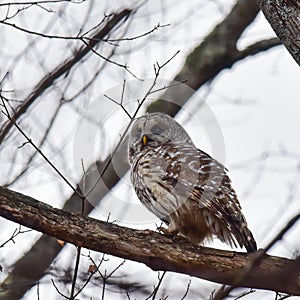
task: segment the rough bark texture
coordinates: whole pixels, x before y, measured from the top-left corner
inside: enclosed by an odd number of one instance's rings
[[[266,18],[272,27],[276,34],[298,64],[300,66],[300,4],[299,0],[257,0],[257,2],[264,14]]]
[[[240,286],[272,290],[296,295],[300,295],[300,275],[299,264],[297,268],[296,276],[291,278],[288,274],[290,268],[294,268],[300,262],[278,257],[266,256],[246,275],[244,271],[254,258],[255,254],[248,254],[207,248],[193,245],[184,241],[176,242],[161,234],[149,231],[134,230],[57,209],[22,194],[0,187],[0,215],[5,218],[78,246],[143,263],[154,270],[164,270],[182,273],[217,282],[232,285],[241,277]]]

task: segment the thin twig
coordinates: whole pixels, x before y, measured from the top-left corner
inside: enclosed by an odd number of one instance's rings
[[[72,282],[70,297],[70,300],[71,300],[75,299],[75,295],[74,297],[75,291],[77,278],[78,274],[79,266],[80,261],[81,247],[77,247],[76,259],[74,271]]]
[[[153,293],[147,298],[144,300],[150,299],[150,296],[152,300],[155,300],[155,298],[157,294],[163,280],[163,279],[165,276],[167,272],[168,271],[164,271],[162,275],[162,276],[159,277],[159,280],[157,285],[154,289]]]
[[[2,98],[2,103],[5,109],[6,110],[1,112],[8,118],[8,119],[18,130],[25,138],[27,141],[27,142],[31,144],[34,148],[44,159],[55,171],[67,184],[73,191],[75,193],[81,198],[84,196],[70,183],[70,182],[62,173],[50,160],[41,150],[32,140],[23,130],[10,115],[3,99]]]
[[[168,24],[160,25],[160,23],[159,23],[156,25],[150,30],[146,32],[136,36],[132,37],[123,38],[115,39],[102,39],[105,41],[109,42],[130,41],[144,37],[148,35],[161,28],[167,27],[171,25],[172,24]]]
[[[26,164],[23,168],[11,181],[7,182],[6,181],[6,186],[9,186],[15,184],[25,173],[29,171],[31,162],[32,162],[38,153],[36,150],[29,158],[26,163]],[[41,149],[41,148],[44,144],[53,125],[59,112],[62,107],[61,103],[56,109],[54,113],[44,134],[42,138],[39,143],[38,148]],[[29,143],[30,142],[26,141],[20,146],[18,147],[20,148]]]
[[[110,59],[110,58],[104,56],[98,52],[92,47],[90,47],[90,51],[92,52],[102,59],[124,69],[131,75],[135,78],[139,80],[142,80],[136,76],[133,72],[129,70],[129,66],[126,64],[122,64]],[[82,37],[81,41],[88,47],[89,47],[89,43],[87,43]]]
[[[28,229],[30,230],[26,230],[22,231],[21,229],[22,227],[20,224],[17,230],[16,228],[14,231],[8,240],[7,240],[0,245],[0,248],[4,247],[5,245],[11,241],[12,242],[15,244],[14,238],[18,236],[19,234],[26,233],[31,231],[33,230]]]
[[[238,296],[233,299],[236,300],[243,298],[245,296],[256,292],[257,291],[253,289],[249,289],[251,290],[242,293]]]
[[[161,88],[156,89],[151,92],[150,94],[153,94],[167,89],[180,84],[187,82],[187,80],[180,80],[182,81],[178,81],[171,84],[165,85]]]
[[[104,298],[106,287],[106,283],[109,278],[122,266],[125,264],[125,259],[124,261],[115,267],[115,269],[114,269],[108,274],[107,275],[107,271],[105,268],[104,273],[103,275],[102,273],[99,269],[100,265],[97,269],[97,270],[101,277],[103,281],[102,288],[102,298],[100,299],[104,300]],[[103,260],[104,258],[104,253],[103,255]]]
[[[122,109],[127,115],[130,119],[132,119],[131,115],[129,113],[126,108],[125,108],[123,104],[124,94],[125,90],[126,80],[123,81],[123,82],[121,98],[120,103],[112,98],[105,94],[104,93],[104,97],[105,97],[114,103],[120,106]]]
[[[191,279],[190,279],[187,286],[185,293],[181,299],[179,300],[184,300],[188,294],[191,284]]]
[[[94,267],[95,266],[96,266],[96,270],[89,272],[91,273],[87,279],[84,283],[81,288],[79,288],[77,292],[74,296],[74,299],[79,295],[88,284],[89,283],[96,272],[100,267],[103,261],[104,260],[100,260],[100,262],[97,266],[93,259],[91,258],[90,254],[90,252],[88,256],[91,261],[92,261]],[[104,255],[103,256],[104,258]]]
[[[51,281],[58,294],[62,296],[63,298],[68,299],[70,298],[68,297],[61,292],[60,291],[58,287],[56,285],[53,279],[51,277]]]
[[[66,2],[74,4],[79,4],[85,2],[85,0],[78,0],[74,1],[68,0],[40,0],[42,1],[37,1],[19,2],[12,2],[0,3],[0,7],[3,6],[23,5],[33,5],[48,4],[59,3]]]
[[[37,299],[40,300],[40,281],[38,281],[37,284]]]

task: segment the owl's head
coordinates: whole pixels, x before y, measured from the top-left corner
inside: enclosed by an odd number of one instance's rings
[[[148,113],[141,117],[135,120],[131,128],[129,135],[129,156],[132,156],[138,153],[146,147],[157,147],[166,143],[178,144],[183,143],[186,145],[189,144],[194,145],[184,128],[171,117],[163,113],[157,112],[155,113]]]

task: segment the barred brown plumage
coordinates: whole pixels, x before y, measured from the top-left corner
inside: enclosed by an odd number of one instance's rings
[[[233,189],[225,167],[220,163],[201,150],[197,149],[183,127],[168,115],[161,113],[149,113],[135,120],[130,131],[129,142],[129,158],[131,165],[131,179],[135,190],[141,202],[153,213],[169,226],[163,231],[171,235],[181,234],[193,243],[200,243],[207,239],[211,239],[215,236],[231,246],[245,247],[249,253],[257,249],[256,243],[243,215],[236,193]]]

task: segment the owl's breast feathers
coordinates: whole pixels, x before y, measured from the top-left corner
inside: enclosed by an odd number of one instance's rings
[[[204,190],[212,197],[223,182],[226,186],[226,179],[224,182],[224,176],[229,181],[226,187],[229,192],[231,187],[229,179],[226,174],[226,170],[222,165],[205,153],[193,147],[189,146],[183,147],[182,145],[178,146],[173,143],[167,143],[157,147],[149,147],[145,148],[133,157],[131,167],[132,181],[138,180],[146,189],[150,185],[154,185],[163,186],[169,192],[175,189],[179,196],[188,198]]]

